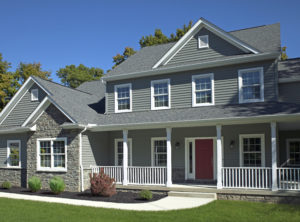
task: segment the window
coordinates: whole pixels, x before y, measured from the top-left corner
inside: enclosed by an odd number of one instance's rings
[[[115,139],[115,165],[118,166],[122,166],[123,164],[123,139]],[[132,139],[129,138],[127,143],[128,145],[128,165],[131,166],[132,164]]]
[[[32,89],[31,92],[31,101],[37,101],[38,99],[38,89]]]
[[[116,85],[115,88],[115,112],[128,112],[132,111],[132,88],[131,84],[124,84],[120,85]]]
[[[21,144],[20,140],[8,140],[7,143],[7,166],[10,167],[21,167],[21,160],[20,162],[21,156]]]
[[[152,110],[163,109],[169,109],[170,107],[170,79],[164,79],[162,80],[157,80],[151,81],[151,108]]]
[[[288,139],[287,142],[287,152],[288,162],[287,160],[288,165],[296,166],[300,166],[300,139]]]
[[[265,154],[264,135],[262,134],[254,134],[252,135],[240,135],[240,165],[244,167],[264,167],[265,165]]]
[[[251,68],[253,69],[249,69],[239,70],[239,101],[240,103],[249,102],[257,102],[264,101],[264,87],[263,72],[263,68]]]
[[[38,170],[61,171],[66,171],[67,167],[66,165],[67,161],[67,139],[65,138],[55,138],[49,139],[51,138],[47,139],[39,139],[37,140],[38,148],[38,166]]]
[[[208,35],[202,35],[204,36],[199,36],[198,39],[198,47],[201,48],[208,48],[209,46],[209,40]]]
[[[198,106],[214,105],[214,77],[213,73],[209,74],[205,74],[197,75],[192,76],[192,103],[193,107]]]
[[[152,142],[151,140],[152,146],[152,166],[166,166],[167,164],[167,143],[166,138],[152,138]]]

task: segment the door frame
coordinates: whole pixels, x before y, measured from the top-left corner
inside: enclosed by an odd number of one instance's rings
[[[212,139],[213,141],[213,163],[214,161],[213,168],[213,179],[216,180],[217,178],[217,146],[217,137],[185,137],[185,180],[195,180],[195,164],[196,166],[195,160],[196,162],[195,155],[195,140],[202,139]],[[191,175],[189,172],[189,148],[189,142],[192,142],[193,144],[192,151],[193,149],[193,155],[192,159],[193,163],[193,172]],[[222,149],[222,167],[224,164],[224,152],[223,137],[221,137]]]

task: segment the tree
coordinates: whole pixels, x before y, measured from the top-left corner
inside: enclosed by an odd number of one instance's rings
[[[136,52],[133,48],[129,47],[126,47],[122,55],[118,54],[117,55],[113,57],[113,62],[115,63],[113,67],[111,68],[115,68],[118,65],[120,64],[132,55],[136,53]]]
[[[16,93],[17,89],[17,81],[13,72],[8,72],[8,69],[11,68],[11,64],[8,62],[3,60],[2,54],[0,52],[0,112],[9,101],[12,96]]]
[[[56,75],[60,78],[61,78],[61,82],[66,86],[68,86],[72,88],[76,88],[77,87],[84,82],[89,81],[96,80],[101,78],[103,74],[103,70],[99,68],[90,67],[92,68],[87,67],[82,64],[81,64],[76,67],[76,65],[68,65],[64,67],[66,68],[61,68],[57,71]]]
[[[287,47],[285,45],[283,48],[282,46],[281,53],[281,58],[282,62],[283,60],[287,60],[288,58],[286,51]]]
[[[40,77],[44,79],[50,79],[51,72],[47,71],[43,71],[39,62],[37,63],[23,63],[21,62],[16,70],[15,75],[17,80],[21,85],[31,76],[36,76]]]

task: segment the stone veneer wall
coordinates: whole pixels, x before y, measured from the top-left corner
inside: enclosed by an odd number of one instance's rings
[[[20,187],[25,183],[26,185],[26,175],[23,175],[23,170],[21,169],[6,168],[2,168],[1,170],[0,168],[0,187],[4,181],[9,181],[13,187],[14,186]]]
[[[51,104],[40,117],[36,123],[37,128],[35,132],[29,137],[27,144],[27,178],[29,179],[33,176],[41,177],[42,185],[43,189],[49,189],[49,180],[54,176],[59,176],[63,178],[66,184],[66,191],[80,191],[80,178],[79,155],[79,130],[64,130],[60,125],[64,123],[69,121],[56,107]],[[47,172],[37,171],[37,138],[56,138],[59,137],[67,137],[67,172]]]

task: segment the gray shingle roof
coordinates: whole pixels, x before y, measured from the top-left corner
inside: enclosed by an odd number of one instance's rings
[[[279,79],[291,79],[289,80],[296,79],[300,79],[300,58],[295,58],[293,59],[289,59],[284,61],[280,61],[278,64],[278,75]]]
[[[230,34],[253,47],[257,49],[263,53],[268,52],[280,51],[281,47],[280,38],[280,23],[275,24],[267,25],[251,28],[239,30],[228,32]],[[164,44],[153,46],[145,47],[141,49],[135,54],[119,65],[106,74],[106,76],[117,75],[152,70],[152,68],[159,59],[163,57],[163,56],[176,42],[172,43]]]

